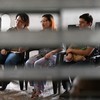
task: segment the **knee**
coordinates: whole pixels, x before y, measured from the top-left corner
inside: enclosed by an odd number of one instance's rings
[[[38,67],[39,68],[43,66],[44,66],[46,61],[44,57],[34,62],[34,67],[36,67],[37,68]]]
[[[35,61],[34,63],[34,67],[39,66],[40,65],[38,61]]]
[[[30,63],[28,59],[25,64],[25,66],[28,66]]]
[[[25,68],[26,67],[28,68],[33,66],[35,65],[31,62],[29,61],[31,60],[27,60],[25,64]]]
[[[36,68],[40,68],[41,66],[41,65],[40,61],[35,61],[34,66]]]
[[[11,63],[11,59],[6,59],[5,64],[6,65],[10,65]]]
[[[7,58],[5,62],[5,65],[15,65],[19,62],[19,58],[16,54],[12,53],[13,54],[10,54]]]

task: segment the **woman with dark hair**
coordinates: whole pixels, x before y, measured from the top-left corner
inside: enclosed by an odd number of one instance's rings
[[[8,30],[9,32],[16,31],[16,32],[21,31],[29,31],[28,27],[29,25],[29,16],[25,13],[18,13],[16,16],[16,26],[9,29]],[[26,51],[25,50],[24,48],[13,48],[15,49],[11,49],[11,52],[6,60],[5,65],[6,66],[10,65],[10,67],[13,63],[13,65],[17,65],[20,61],[19,62],[20,58],[20,54],[21,54]]]
[[[9,52],[8,50],[7,52],[8,49],[2,49],[0,55],[0,63],[5,65],[5,69],[8,68],[13,68],[14,65],[19,65],[22,60],[23,55],[24,57],[24,52],[27,51],[23,48],[16,48],[14,49],[9,49]],[[18,13],[16,16],[16,26],[9,29],[8,30],[9,32],[16,31],[16,32],[21,31],[29,31],[28,27],[29,25],[29,16],[25,13]],[[2,82],[2,88],[0,88],[0,90],[5,90],[7,85],[10,81],[4,81],[6,82]]]
[[[29,23],[29,16],[25,13],[18,13],[16,16],[16,20],[15,18],[16,22],[16,26],[9,29],[7,30],[10,31],[15,31],[26,30],[30,30],[28,29]]]

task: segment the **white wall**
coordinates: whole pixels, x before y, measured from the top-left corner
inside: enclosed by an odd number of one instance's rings
[[[10,28],[10,19],[9,15],[5,14],[1,16],[1,20],[2,18],[1,23],[1,31],[5,32],[6,31]]]
[[[93,9],[63,9],[61,14],[62,16],[62,21],[60,23],[63,28],[63,29],[67,29],[67,26],[70,24],[79,24],[79,16],[83,14],[84,13],[90,13],[93,17],[94,21],[93,22],[93,27],[94,29],[95,22],[100,22],[100,9],[95,9],[91,8]],[[43,14],[42,13],[40,14],[28,14],[30,19],[30,23],[29,28],[31,30],[37,31],[35,30],[41,30],[42,29],[40,21],[41,21],[41,18]],[[11,22],[9,27],[14,27],[15,25],[15,18],[16,14],[9,14],[10,16]],[[59,16],[57,14],[53,14],[57,27],[58,29],[60,25],[59,24]],[[7,24],[6,23],[7,26],[7,28],[9,23],[5,20]],[[4,29],[3,27],[2,30]]]
[[[65,30],[69,24],[79,24],[79,16],[83,14],[84,13],[90,13],[93,17],[93,28],[95,24],[95,22],[100,22],[100,9],[95,9],[91,8],[93,9],[64,9],[62,12],[62,26]]]
[[[29,29],[34,31],[41,30],[42,29],[41,24],[41,19],[43,14],[28,14],[30,19]],[[10,14],[11,22],[10,26],[13,27],[15,26],[15,20],[16,14]],[[53,14],[57,27],[59,27],[59,22],[58,24],[59,20],[58,22],[59,18],[58,15],[54,14]]]

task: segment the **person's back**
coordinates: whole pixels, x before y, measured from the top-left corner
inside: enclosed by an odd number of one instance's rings
[[[94,77],[94,79],[90,78],[82,78],[76,77],[73,82],[73,84],[71,90],[69,92],[70,97],[79,98],[94,98],[94,99],[98,97],[100,100],[100,79],[98,78],[95,79]]]

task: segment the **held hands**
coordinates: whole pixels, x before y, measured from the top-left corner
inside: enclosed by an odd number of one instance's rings
[[[72,51],[74,49],[68,48],[66,51],[67,57],[66,55],[66,60],[71,61],[73,60]]]
[[[73,57],[71,53],[70,53],[66,56],[66,60],[71,61],[73,60]]]

